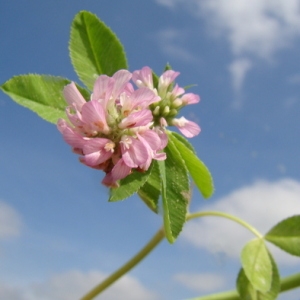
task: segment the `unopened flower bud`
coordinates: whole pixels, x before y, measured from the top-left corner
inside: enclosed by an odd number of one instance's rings
[[[178,113],[177,109],[171,109],[169,113],[169,116],[172,117],[176,116]]]
[[[163,111],[163,115],[168,115],[170,111],[170,107],[168,106],[166,106]]]
[[[182,106],[182,100],[178,98],[174,100],[172,104],[172,107],[177,108],[181,106]]]
[[[160,107],[158,106],[157,105],[153,111],[153,115],[159,116],[157,115],[159,115]]]

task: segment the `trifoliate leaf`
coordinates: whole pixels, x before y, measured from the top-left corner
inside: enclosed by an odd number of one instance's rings
[[[237,290],[240,296],[241,300],[276,300],[280,290],[280,278],[277,266],[273,258],[270,253],[268,253],[270,261],[272,265],[272,272],[271,285],[270,289],[266,292],[263,292],[256,290],[249,280],[245,273],[244,269],[241,269],[238,276],[237,281]]]
[[[282,221],[275,226],[266,234],[265,239],[270,242],[279,247],[283,250],[293,255],[300,256],[300,216],[299,215],[290,217]]]
[[[71,33],[69,45],[70,55],[73,66],[77,74],[83,83],[91,90],[92,90],[96,78],[101,74],[105,74],[111,76],[118,70],[128,68],[125,53],[121,43],[111,29],[98,19],[96,15],[86,11],[81,11],[74,18],[71,28]]]
[[[257,238],[247,243],[244,247],[241,254],[241,260],[244,271],[247,277],[253,286],[255,290],[265,293],[269,291],[271,287],[272,281],[272,264],[269,256],[268,251],[262,238]]]
[[[193,180],[195,184],[198,188],[202,194],[204,198],[208,198],[212,195],[214,190],[213,181],[212,177],[208,169],[202,161],[198,158],[193,150],[192,146],[189,146],[189,141],[183,141],[184,138],[180,137],[179,139],[179,135],[172,132],[168,132],[169,141],[170,139],[174,143],[184,161],[187,168],[190,173]]]
[[[182,143],[195,154],[196,154],[196,151],[190,142],[180,134],[176,132],[173,132],[172,130],[172,135]]]
[[[52,123],[56,123],[59,118],[66,119],[65,109],[67,105],[62,92],[64,87],[71,82],[69,80],[64,78],[46,75],[29,74],[27,75],[21,75],[13,77],[1,86],[2,91],[12,98],[16,102],[21,105],[28,108],[38,114],[42,118]],[[78,87],[81,93],[87,98],[87,93],[83,88]]]
[[[139,196],[144,202],[153,212],[158,213],[158,203],[161,192],[161,182],[159,168],[157,164],[157,161],[153,160],[152,163],[153,165],[151,173],[144,185],[139,189],[138,194]]]
[[[190,190],[188,176],[186,167],[182,158],[174,143],[170,139],[165,150],[167,157],[165,161],[158,161],[162,183],[162,192],[163,212],[166,237],[171,244],[175,241],[182,229],[186,219],[187,208],[190,195]]]
[[[124,178],[124,179],[120,180],[118,188],[111,188],[110,190],[110,194],[109,201],[112,202],[123,200],[127,198],[135,193],[144,185],[148,178],[151,173],[153,165],[151,165],[147,171],[143,172],[139,172],[135,170],[134,169],[133,173]]]

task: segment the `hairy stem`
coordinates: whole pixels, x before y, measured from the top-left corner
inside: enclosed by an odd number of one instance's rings
[[[157,232],[152,238],[139,252],[120,268],[108,277],[102,282],[80,299],[82,300],[90,300],[97,296],[121,277],[129,271],[148,255],[165,237],[164,229],[162,228],[157,231]],[[186,220],[188,221],[192,219],[207,216],[216,216],[226,218],[236,222],[248,229],[258,237],[261,238],[263,237],[257,230],[250,225],[244,221],[236,217],[226,213],[214,211],[208,211],[204,212],[198,212],[187,215]],[[230,298],[223,298],[226,299],[232,299]]]

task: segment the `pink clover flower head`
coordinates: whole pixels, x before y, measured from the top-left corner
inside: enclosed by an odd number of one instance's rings
[[[153,87],[153,78],[152,71],[149,67],[145,67],[140,70],[134,72],[132,78],[135,84],[139,87],[146,86],[153,90],[162,99],[158,102],[153,102],[150,107],[154,118],[154,126],[158,126],[163,128],[168,126],[175,126],[180,130],[182,134],[189,138],[194,136],[200,133],[200,128],[197,124],[182,117],[178,119],[177,116],[180,110],[187,105],[199,103],[200,97],[193,93],[185,93],[185,89],[174,83],[175,79],[179,76],[180,73],[173,70],[167,70],[159,77],[157,87]]]
[[[58,120],[57,127],[62,134],[65,141],[72,147],[74,152],[80,155],[80,161],[87,166],[104,171],[106,174],[102,182],[105,186],[112,187],[118,186],[118,180],[126,177],[135,169],[139,171],[145,171],[150,167],[152,160],[162,160],[167,157],[162,151],[166,145],[167,136],[162,127],[154,126],[154,122],[151,105],[162,100],[153,87],[152,72],[150,68],[145,67],[141,71],[137,71],[132,74],[126,70],[119,70],[111,77],[102,74],[96,79],[90,99],[86,101],[73,81],[64,88],[63,93],[68,105],[66,112],[69,122],[63,119]],[[130,81],[134,77],[139,83],[136,90]]]

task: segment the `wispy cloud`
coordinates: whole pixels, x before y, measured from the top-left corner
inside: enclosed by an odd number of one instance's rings
[[[213,28],[221,34],[225,34],[231,47],[232,52],[236,55],[254,54],[263,58],[268,59],[278,50],[289,46],[292,41],[295,37],[300,35],[300,23],[299,0],[275,0],[271,1],[265,0],[255,0],[251,1],[243,0],[239,1],[231,0],[224,1],[220,0],[211,0],[199,1],[195,0],[199,8],[199,12]]]
[[[187,9],[191,14],[204,20],[207,25],[208,33],[217,38],[226,39],[234,57],[233,65],[236,59],[246,58],[250,60],[258,58],[268,61],[272,61],[275,53],[280,50],[292,46],[294,40],[300,36],[300,0],[275,0],[271,1],[267,0],[254,0],[250,1],[246,0],[192,0],[188,2],[183,0],[157,0],[158,3],[173,9],[177,7],[181,9]],[[236,75],[231,72],[233,88],[236,90]],[[242,80],[245,79],[245,73]]]
[[[250,223],[263,233],[265,233],[278,222],[285,218],[296,214],[300,214],[300,182],[290,179],[284,179],[276,182],[258,181],[251,185],[243,187],[218,200],[211,204],[206,205],[204,209],[218,211],[226,212],[236,216]],[[249,240],[253,238],[252,234],[244,228],[234,222],[222,218],[206,217],[187,224],[183,232],[182,236],[194,246],[205,249],[212,253],[223,253],[229,258],[233,258],[237,259],[244,244]],[[279,250],[273,253],[282,264],[288,265],[292,263],[299,263],[299,260]],[[201,232],[201,240],[199,237]]]
[[[223,277],[217,274],[211,273],[203,273],[199,274],[195,273],[179,273],[174,275],[173,279],[187,288],[198,292],[209,292],[214,291],[220,288],[223,288],[226,284],[226,279]]]
[[[245,58],[237,58],[230,64],[228,68],[231,75],[232,80],[233,88],[235,92],[235,100],[232,104],[233,108],[237,109],[241,107],[242,105],[242,97],[241,93],[245,77],[247,73],[252,67],[252,63],[249,59]]]
[[[0,201],[0,239],[5,238],[19,236],[20,232],[21,232],[22,224],[21,218],[19,214],[13,207],[2,201]]]
[[[183,0],[157,0],[158,3],[169,7],[181,6],[179,8],[187,8],[194,15],[201,17],[207,22],[210,32],[215,36],[225,36],[229,43],[232,51],[236,55],[243,55],[250,53],[268,59],[279,49],[290,46],[291,42],[295,37],[300,36],[300,0],[275,0],[271,1],[265,0],[251,0],[253,1],[242,0],[238,1],[234,0],[191,0],[188,4]]]
[[[75,270],[60,274],[56,274],[48,280],[43,282],[31,284],[21,287],[0,283],[0,298],[8,300],[36,300],[40,299],[47,300],[70,300],[79,299],[93,287],[100,282],[107,276],[103,273],[98,271],[92,271],[85,273]],[[101,294],[102,298],[108,300],[121,299],[119,298],[126,299],[137,300],[141,299],[150,300],[155,300],[159,299],[157,295],[143,286],[139,281],[131,276],[127,275],[119,280],[116,284],[106,291]]]
[[[161,5],[166,6],[170,8],[174,8],[176,6],[177,2],[180,2],[180,0],[179,1],[177,0],[157,0],[155,1]]]

